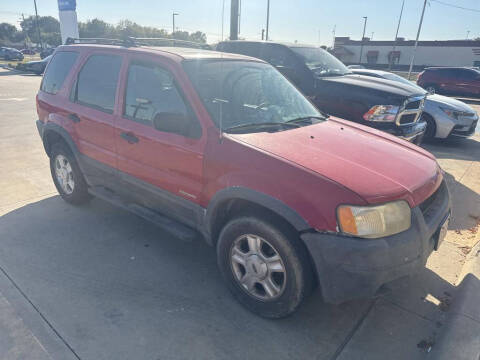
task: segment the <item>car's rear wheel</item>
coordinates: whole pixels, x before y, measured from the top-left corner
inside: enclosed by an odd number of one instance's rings
[[[284,227],[272,225],[269,221],[258,218],[245,216],[237,218],[229,222],[221,231],[217,245],[218,266],[230,290],[236,299],[251,311],[261,316],[269,318],[277,318],[284,317],[295,311],[312,288],[313,282],[312,271],[305,249],[293,238],[294,234]]]
[[[73,204],[80,204],[89,200],[90,196],[88,192],[88,187],[84,179],[80,169],[71,151],[62,143],[55,143],[52,147],[50,155],[50,167],[53,180],[58,191],[62,198],[66,201]]]
[[[428,84],[425,86],[425,90],[431,94],[436,94],[438,91],[438,89],[436,85],[434,84]]]

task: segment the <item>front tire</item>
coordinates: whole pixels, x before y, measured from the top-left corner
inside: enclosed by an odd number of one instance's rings
[[[428,141],[434,139],[436,134],[436,124],[434,119],[433,118],[433,117],[428,114],[424,113],[423,115],[423,119],[425,120],[427,124],[426,129],[424,135],[424,139]]]
[[[52,147],[50,155],[50,167],[53,180],[57,190],[63,199],[69,203],[77,205],[87,202],[91,197],[88,192],[88,186],[85,181],[83,176],[74,156],[68,147],[62,143],[55,143]]]
[[[254,217],[247,216],[237,218],[229,222],[221,231],[217,245],[217,256],[218,266],[222,275],[234,297],[248,309],[254,313],[267,318],[279,318],[287,316],[294,312],[310,292],[313,285],[313,274],[306,251],[295,238],[296,234],[280,224],[276,226],[269,221]]]

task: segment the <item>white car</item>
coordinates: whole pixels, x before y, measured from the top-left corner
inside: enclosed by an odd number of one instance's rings
[[[479,116],[473,108],[463,102],[453,98],[436,94],[428,95],[425,103],[422,117],[427,123],[424,139],[433,138],[466,137],[473,135],[478,122]],[[390,72],[378,70],[364,69],[353,69],[352,72],[359,75],[375,77],[406,83],[414,87],[421,88],[417,85],[400,76]]]

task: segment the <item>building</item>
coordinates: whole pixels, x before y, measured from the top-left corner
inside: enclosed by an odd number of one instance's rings
[[[346,64],[362,64],[374,68],[386,68],[391,61],[396,69],[406,69],[409,67],[414,48],[415,41],[398,38],[396,42],[392,41],[373,41],[365,37],[363,42],[359,40],[352,40],[348,37],[336,37],[333,52],[333,54]],[[463,66],[470,67],[475,66],[480,67],[480,40],[446,40],[444,41],[419,41],[414,64],[415,70],[420,70],[429,66]],[[360,54],[363,55],[360,61]]]

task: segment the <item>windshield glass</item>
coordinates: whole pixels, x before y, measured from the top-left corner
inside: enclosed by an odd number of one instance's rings
[[[243,125],[253,125],[252,127],[244,130],[254,131],[254,125],[266,125],[284,124],[295,119],[323,117],[317,109],[282,75],[275,69],[271,65],[249,61],[215,60],[190,60],[183,63],[185,69],[198,93],[217,126],[222,118],[222,129],[226,130]],[[284,129],[293,128],[289,126]]]
[[[291,47],[291,50],[298,54],[304,63],[317,75],[321,76],[344,75],[352,72],[343,64],[343,63],[323,49],[311,47]]]

